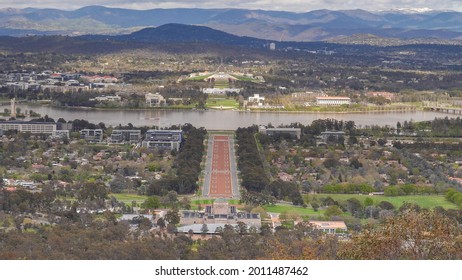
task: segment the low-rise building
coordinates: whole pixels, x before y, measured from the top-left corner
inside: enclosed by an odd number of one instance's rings
[[[324,131],[326,132],[321,132],[321,137],[324,142],[326,142],[330,139],[328,138],[335,138],[337,141],[340,137],[344,137],[345,135],[346,134],[342,131]]]
[[[69,138],[70,132],[69,130],[56,130],[52,132],[52,137],[59,138]]]
[[[102,142],[103,137],[103,133],[102,129],[84,129],[80,131],[81,137],[82,138],[89,142],[95,142],[93,143]]]
[[[369,97],[382,97],[386,99],[391,101],[395,99],[395,94],[390,92],[368,92],[365,94]]]
[[[260,126],[259,128],[259,132],[262,134],[270,136],[283,135],[288,135],[294,138],[300,139],[301,135],[301,129],[299,128],[267,128],[264,126]]]
[[[4,131],[11,130],[15,130],[19,132],[29,132],[35,134],[41,134],[39,133],[48,134],[52,134],[54,130],[55,132],[57,127],[56,123],[46,122],[35,122],[15,121],[7,121],[3,122],[0,122],[0,128]]]
[[[331,96],[324,96],[322,97],[316,97],[316,101],[317,105],[326,105],[330,106],[343,105],[348,105],[351,103],[351,99],[348,97],[343,97],[339,96],[335,97]]]
[[[145,96],[146,103],[148,106],[152,106],[157,107],[164,106],[166,105],[166,101],[163,96],[158,93],[153,94],[151,93],[146,93]]]
[[[347,227],[344,221],[310,221],[308,222],[316,228],[326,233],[331,234],[339,233],[343,233],[347,231]]]
[[[142,143],[142,146],[148,148],[155,148],[173,150],[179,150],[182,140],[182,130],[147,130],[145,139]]]
[[[248,102],[251,103],[255,103],[261,106],[265,100],[265,97],[262,97],[258,94],[254,94],[254,96],[252,96],[248,97]]]
[[[306,102],[310,101],[313,102],[318,97],[323,97],[327,96],[326,94],[321,91],[306,91],[304,92],[295,92],[291,94],[291,101],[294,102]]]
[[[248,227],[254,227],[259,230],[261,226],[261,219],[260,214],[256,213],[241,212],[237,210],[236,206],[232,205],[224,198],[217,198],[212,205],[206,206],[204,211],[183,211],[181,214],[180,224],[186,226],[207,224],[208,225],[235,225],[242,221]]]
[[[107,102],[119,102],[121,101],[121,97],[117,95],[115,96],[99,96],[92,99],[90,99],[90,101]]]
[[[113,143],[138,143],[141,139],[141,130],[113,130],[111,135],[110,138],[110,142]]]

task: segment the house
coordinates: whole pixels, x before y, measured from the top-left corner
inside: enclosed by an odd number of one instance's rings
[[[347,227],[344,221],[310,221],[308,222],[316,228],[328,234],[330,234],[343,233],[347,231]]]

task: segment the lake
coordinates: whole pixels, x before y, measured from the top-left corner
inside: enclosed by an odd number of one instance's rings
[[[435,118],[454,117],[458,117],[458,115],[447,114],[428,111],[396,112],[370,113],[299,113],[277,112],[244,112],[225,110],[192,111],[186,110],[157,110],[153,109],[139,110],[98,110],[78,108],[60,108],[48,106],[36,105],[18,105],[23,111],[28,110],[32,110],[44,116],[45,115],[55,119],[62,118],[67,121],[77,119],[84,119],[90,122],[95,123],[103,122],[108,126],[126,125],[130,123],[135,126],[150,126],[159,125],[163,127],[180,124],[189,123],[197,127],[204,127],[210,130],[234,130],[240,127],[246,127],[254,124],[263,125],[270,123],[274,125],[287,124],[295,122],[299,122],[303,124],[310,124],[313,120],[329,118],[346,121],[350,120],[361,126],[370,125],[387,125],[396,126],[396,123],[410,120],[417,121],[431,120]],[[11,108],[8,106],[0,106],[0,111],[3,112],[4,108]]]

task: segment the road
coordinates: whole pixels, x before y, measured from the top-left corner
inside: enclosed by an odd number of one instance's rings
[[[235,157],[234,150],[234,141],[232,136],[224,134],[210,134],[208,142],[207,153],[207,159],[205,169],[203,196],[210,197],[236,198],[239,197],[239,190]]]

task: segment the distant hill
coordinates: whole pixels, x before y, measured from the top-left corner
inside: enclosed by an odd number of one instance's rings
[[[319,10],[302,13],[279,11],[249,10],[241,9],[164,9],[138,10],[111,8],[100,6],[89,6],[73,11],[66,11],[55,9],[0,9],[0,29],[12,31],[9,35],[23,36],[27,34],[56,34],[71,35],[94,34],[128,34],[147,27],[156,27],[171,23],[206,26],[235,35],[280,41],[307,41],[326,40],[361,34],[369,34],[391,38],[408,39],[416,37],[421,37],[445,39],[462,39],[462,13],[449,11],[406,11],[402,10],[394,11],[371,12],[363,10],[347,10],[341,11]]]
[[[248,47],[264,47],[269,41],[248,37],[243,37],[234,35],[207,27],[181,24],[166,24],[155,28],[146,28],[128,35],[122,35],[110,37],[114,40],[119,41],[147,42],[156,43],[161,43],[174,42],[178,43],[185,42],[192,42],[209,43],[225,45],[236,45]]]

